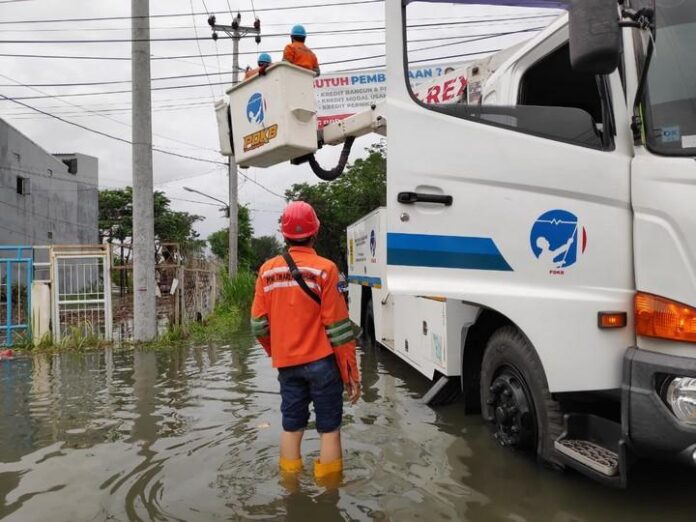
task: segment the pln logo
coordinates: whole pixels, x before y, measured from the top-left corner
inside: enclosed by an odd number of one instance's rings
[[[585,251],[587,246],[587,232],[573,213],[563,210],[552,210],[543,214],[537,219],[532,228],[530,237],[531,249],[537,259],[551,274],[560,275],[565,274],[565,269],[574,265]]]
[[[249,99],[247,103],[246,112],[247,119],[250,123],[254,122],[260,124],[265,120],[266,102],[263,96],[260,92],[255,92]]]
[[[377,248],[376,239],[376,235],[374,229],[373,229],[370,234],[370,241],[369,245],[370,247],[371,257],[374,258],[376,257],[376,246]]]

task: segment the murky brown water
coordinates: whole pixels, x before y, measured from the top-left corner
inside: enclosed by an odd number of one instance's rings
[[[418,403],[427,386],[425,380],[386,351],[361,356],[365,399],[347,410],[344,431],[346,466],[344,483],[338,491],[316,487],[309,471],[305,471],[296,490],[290,490],[278,479],[277,444],[280,427],[278,386],[274,369],[250,337],[242,336],[229,346],[188,347],[158,352],[135,351],[27,357],[0,363],[0,518],[19,521],[180,520],[191,521],[265,519],[308,520],[394,520],[617,521],[694,520],[694,473],[686,469],[646,467],[639,471],[628,491],[611,490],[574,475],[541,469],[531,460],[498,447],[477,417],[463,417],[460,404],[434,410]],[[317,456],[317,434],[309,431],[305,446],[305,462]]]

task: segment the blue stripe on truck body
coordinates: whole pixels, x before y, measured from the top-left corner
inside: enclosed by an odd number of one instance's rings
[[[393,233],[387,233],[387,265],[446,268],[499,271],[512,271],[512,269],[500,252],[494,241],[490,238]]]

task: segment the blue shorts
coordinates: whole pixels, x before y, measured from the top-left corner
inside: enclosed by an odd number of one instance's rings
[[[309,415],[309,403],[313,403],[316,416],[316,428],[319,433],[329,433],[338,430],[341,424],[343,411],[343,383],[336,363],[335,356],[331,355],[322,359],[298,366],[279,368],[278,379],[280,383],[282,422],[284,431],[293,432],[305,429],[308,423]]]

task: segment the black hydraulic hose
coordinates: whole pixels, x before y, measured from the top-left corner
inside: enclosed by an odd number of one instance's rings
[[[321,167],[313,154],[308,157],[308,161],[312,170],[318,178],[324,181],[332,181],[337,179],[343,172],[347,163],[350,152],[355,138],[353,137],[346,137],[343,148],[337,166],[330,170],[326,170]]]

